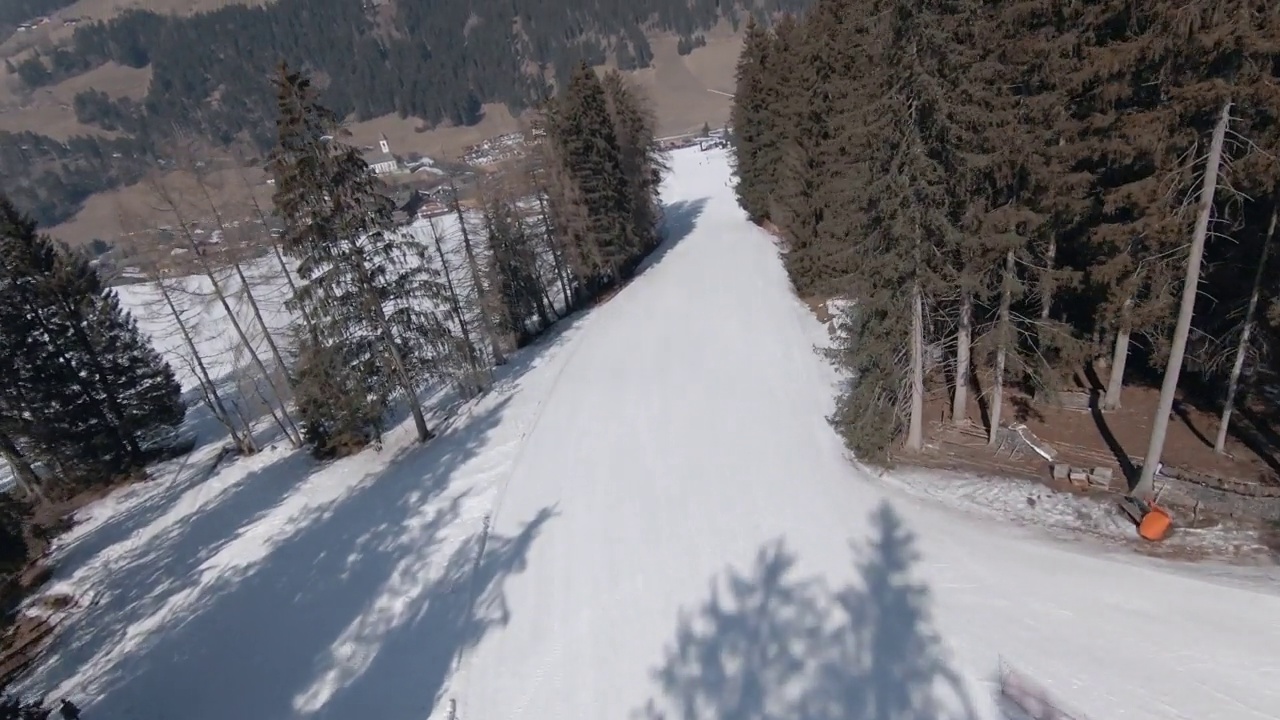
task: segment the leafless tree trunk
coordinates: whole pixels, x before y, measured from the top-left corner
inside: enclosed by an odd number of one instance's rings
[[[1160,461],[1176,391],[1198,290],[1201,263],[1222,161],[1224,138],[1229,122],[1232,103],[1228,101],[1223,106],[1219,120],[1214,129],[1201,190],[1200,211],[1194,229],[1179,311],[1152,429],[1148,448],[1144,458],[1140,477],[1134,489],[1135,496],[1149,496],[1153,491],[1155,471]]]
[[[955,384],[951,417],[952,424],[957,426],[965,423],[967,419],[967,412],[972,334],[972,294],[967,290],[962,290],[956,343]]]
[[[298,289],[284,256],[278,244],[271,238],[268,243],[282,275],[290,291],[290,297],[297,297]],[[266,236],[270,238],[270,229],[268,225],[268,217],[255,196],[252,187],[244,173],[242,168],[238,168],[238,173],[247,192],[249,201]],[[315,344],[319,344],[318,334],[307,309],[304,305],[299,305],[298,309],[308,333]]]
[[[465,391],[471,395],[477,394],[484,384],[480,380],[481,372],[480,361],[476,349],[458,291],[453,279],[452,269],[444,251],[442,241],[434,220],[429,220],[429,225],[435,248],[447,286],[452,314],[458,323],[465,348],[466,360],[469,370],[469,377]]]
[[[34,469],[13,440],[8,434],[0,432],[0,455],[11,467],[16,481],[26,493],[44,499],[39,490],[40,480]]]
[[[223,289],[199,244],[192,233],[189,225],[179,203],[161,182],[152,182],[153,189],[174,217],[183,236],[187,241],[203,272],[210,282],[214,294],[224,311],[231,326],[251,360],[264,379],[272,388],[286,427],[286,434],[295,446],[302,446],[301,436],[287,411],[284,397],[276,386],[270,374],[230,304]]]
[[[1121,406],[1121,401],[1124,375],[1127,361],[1131,331],[1128,318],[1133,301],[1129,296],[1122,305],[1120,323],[1115,340],[1108,378],[1108,382],[1101,409],[1108,410],[1118,410]]]
[[[545,194],[539,187],[536,192],[544,239],[547,245],[548,252],[552,260],[556,276],[562,293],[563,311],[557,309],[556,313],[567,312],[572,309],[573,302],[570,293],[570,285],[567,277],[564,260],[552,231],[551,221]],[[552,302],[553,309],[556,306]]]
[[[997,343],[994,373],[991,385],[990,427],[988,431],[988,445],[993,446],[997,445],[1002,412],[1004,381],[1008,347],[1011,341],[1010,312],[1016,268],[1016,261],[1014,251],[1010,249],[1006,254],[1004,275],[997,317],[996,338]]]
[[[1215,454],[1224,454],[1225,447],[1239,383],[1248,349],[1261,292],[1262,281],[1277,222],[1277,213],[1280,209],[1277,199],[1273,197],[1273,207],[1268,228],[1255,272],[1251,293],[1235,355],[1214,447]]]
[[[481,267],[475,253],[463,210],[460,203],[456,188],[451,182],[450,189],[452,208],[458,220],[464,251],[477,295],[483,332],[490,346],[494,365],[505,365],[506,359],[489,316],[489,310],[492,304],[488,300],[488,292]]]
[[[271,331],[264,318],[251,285],[244,273],[241,264],[237,260],[232,262],[232,268],[239,282],[244,296],[250,306],[251,311],[276,364],[289,398],[293,397],[294,393],[288,374],[288,368]],[[214,217],[216,226],[226,240],[230,239],[222,214],[210,193],[202,172],[195,172],[196,183]],[[293,425],[292,420],[283,408],[287,398],[281,398],[282,411],[289,425]],[[275,380],[267,378],[275,390]],[[300,444],[301,439],[295,427],[294,431]],[[252,199],[253,205],[257,204],[256,199]],[[293,280],[289,278],[290,285]]]
[[[1040,293],[1041,297],[1040,320],[1045,322],[1050,316],[1054,293],[1052,278],[1055,268],[1057,245],[1055,236],[1051,234],[1045,252],[1046,268],[1042,275]]]
[[[247,425],[242,429],[237,427],[234,419],[227,410],[216,383],[210,375],[204,360],[195,343],[185,319],[175,303],[163,277],[156,271],[153,275],[153,279],[167,307],[190,354],[193,369],[197,371],[197,379],[211,411],[217,420],[226,427],[241,455],[250,455],[257,451],[251,428]]]
[[[907,436],[905,446],[908,451],[918,452],[923,449],[924,354],[923,317],[923,300],[922,291],[918,282],[912,288],[911,346],[910,351],[911,372],[910,389],[910,410]]]

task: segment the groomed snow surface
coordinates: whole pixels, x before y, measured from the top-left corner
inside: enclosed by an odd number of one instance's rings
[[[1050,689],[1067,707],[1098,720],[1259,720],[1280,717],[1280,602],[1272,569],[1189,566],[1139,556],[1121,544],[1055,537],[1033,525],[936,501],[915,476],[874,477],[850,462],[826,421],[837,377],[812,350],[826,332],[791,293],[774,244],[736,208],[723,154],[677,151],[665,190],[671,238],[650,267],[612,301],[567,323],[510,362],[492,394],[444,415],[438,440],[416,447],[410,425],[397,427],[382,449],[324,465],[282,446],[211,468],[220,441],[205,424],[203,443],[190,457],[158,468],[155,481],[123,490],[83,512],[81,525],[59,543],[52,592],[70,593],[78,602],[47,658],[23,689],[79,701],[88,720],[284,720],[289,718],[519,720],[921,720],[995,718],[992,683],[1000,656]]]

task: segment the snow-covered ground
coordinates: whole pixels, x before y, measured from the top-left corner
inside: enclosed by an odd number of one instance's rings
[[[450,417],[437,440],[418,448],[409,426],[396,429],[383,449],[321,466],[282,447],[208,471],[213,451],[164,467],[155,481],[123,491],[85,512],[85,522],[57,546],[61,562],[50,590],[71,593],[83,602],[25,688],[83,701],[86,718],[474,720],[973,718],[994,718],[990,683],[999,655],[1037,679],[1074,708],[1095,718],[1260,720],[1280,713],[1280,601],[1271,570],[1216,568],[1212,574],[1087,541],[1067,543],[1036,528],[934,500],[920,476],[877,478],[851,464],[826,421],[836,377],[812,349],[826,333],[790,290],[773,243],[735,208],[725,156],[688,149],[673,154],[674,173],[665,186],[672,240],[643,274],[617,297],[513,358],[495,391]]]

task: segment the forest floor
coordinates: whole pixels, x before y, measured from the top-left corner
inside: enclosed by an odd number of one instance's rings
[[[925,399],[925,449],[922,453],[897,455],[896,463],[926,471],[911,476],[910,489],[927,494],[965,496],[966,504],[987,504],[994,510],[1037,515],[1019,504],[1044,507],[1044,491],[1056,497],[1064,512],[1090,518],[1078,525],[1085,532],[1100,526],[1113,538],[1126,521],[1115,502],[1127,491],[1126,479],[1136,478],[1145,454],[1159,397],[1159,389],[1133,383],[1124,387],[1120,409],[1101,411],[1088,399],[1091,391],[1100,398],[1101,392],[1094,388],[1077,387],[1068,408],[1039,402],[1014,387],[1005,387],[1000,424],[1005,428],[1018,424],[1055,450],[1057,459],[1076,468],[1110,468],[1113,478],[1109,487],[1081,490],[1064,481],[1054,481],[1049,463],[1033,452],[1011,453],[1011,447],[994,449],[987,444],[989,414],[985,399],[988,387],[971,387],[965,422],[959,428],[951,422],[951,388],[934,387]],[[1213,445],[1220,422],[1219,409],[1180,394],[1169,424],[1161,461],[1165,467],[1240,483],[1280,486],[1280,435],[1262,403],[1234,412],[1224,455],[1214,454]],[[1228,519],[1197,509],[1192,518],[1178,518],[1181,527],[1205,530],[1235,526],[1260,542],[1249,547],[1215,548],[1207,554],[1191,543],[1143,545],[1142,552],[1183,559],[1263,557],[1280,558],[1280,524]],[[828,303],[817,298],[805,301],[820,321],[830,326],[833,316]],[[938,469],[957,482],[957,487],[942,490],[931,486],[943,481]]]
[[[1113,478],[1109,487],[1078,490],[1065,481],[1052,479],[1050,464],[1034,453],[992,449],[987,443],[988,411],[971,395],[967,422],[957,429],[950,421],[950,393],[934,392],[926,401],[926,451],[900,458],[906,464],[988,478],[993,482],[1017,479],[1026,480],[1119,516],[1123,515],[1116,502],[1127,491],[1127,479],[1136,479],[1148,442],[1160,392],[1156,389],[1133,384],[1123,388],[1121,409],[1103,412],[1093,408],[1073,409],[1036,404],[1013,388],[1006,388],[1001,426],[1021,425],[1056,451],[1056,459],[1074,467],[1111,469]],[[1256,409],[1236,412],[1223,456],[1213,453],[1213,442],[1219,426],[1219,416],[1181,401],[1176,402],[1161,458],[1163,466],[1218,479],[1261,485],[1278,485],[1275,433]],[[1280,557],[1280,529],[1272,524],[1240,518],[1225,518],[1197,508],[1191,519],[1179,519],[1179,525],[1199,529],[1232,526],[1251,531],[1261,544],[1234,556],[1246,555]],[[1196,549],[1181,545],[1167,548],[1146,544],[1145,551],[1191,560],[1204,559]]]

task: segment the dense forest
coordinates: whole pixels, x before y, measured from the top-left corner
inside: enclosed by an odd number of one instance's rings
[[[317,77],[321,101],[341,117],[361,120],[396,113],[434,124],[478,122],[482,103],[503,103],[517,111],[543,100],[582,61],[596,66],[612,59],[623,69],[647,67],[653,55],[644,33],[663,30],[679,34],[682,53],[706,42],[699,34],[726,17],[736,26],[745,10],[713,0],[643,0],[636,2],[573,3],[519,0],[515,2],[395,0],[379,3],[356,0],[281,0],[258,7],[234,5],[184,18],[132,9],[109,21],[80,25],[69,43],[16,64],[15,69],[28,89],[40,88],[110,62],[153,71],[149,93],[138,103],[87,89],[73,100],[78,120],[104,129],[124,131],[136,144],[119,170],[87,179],[75,178],[84,149],[65,150],[74,161],[40,163],[41,173],[32,179],[16,148],[53,142],[0,132],[0,181],[19,188],[13,199],[45,225],[57,223],[73,215],[86,192],[107,189],[136,178],[142,165],[163,153],[176,133],[199,133],[222,145],[245,144],[261,155],[274,143],[272,70],[283,59]],[[758,15],[801,6],[800,0],[771,0],[751,6]],[[99,146],[92,153],[111,155],[107,141],[86,138],[79,143]]]
[[[785,241],[787,269],[803,297],[849,298],[833,358],[853,377],[833,419],[854,451],[869,461],[889,462],[899,446],[920,450],[925,396],[944,393],[954,422],[964,422],[971,392],[986,398],[992,443],[1008,388],[1033,397],[1070,389],[1081,375],[1097,374],[1104,406],[1117,406],[1124,377],[1164,384],[1147,458],[1157,460],[1176,388],[1224,409],[1223,424],[1273,370],[1280,277],[1270,257],[1277,215],[1280,6],[1258,0],[1189,3],[1148,0],[1057,1],[819,0],[800,18],[786,16],[769,28],[752,23],[740,62],[734,120],[739,202],[756,221],[774,228]],[[1148,462],[1141,479],[1148,483],[1155,462]]]

